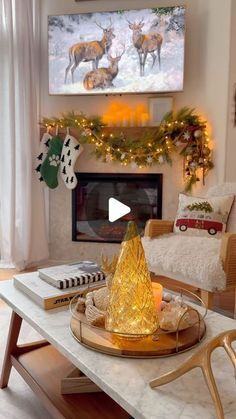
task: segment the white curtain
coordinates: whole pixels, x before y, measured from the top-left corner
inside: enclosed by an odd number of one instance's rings
[[[34,159],[37,152],[39,141],[38,113],[39,71],[39,0],[0,0],[0,135],[0,230],[1,234],[0,241],[0,258],[4,263],[13,264],[19,269],[23,269],[28,265],[48,258],[48,247],[45,220],[43,193],[42,188],[34,172]]]

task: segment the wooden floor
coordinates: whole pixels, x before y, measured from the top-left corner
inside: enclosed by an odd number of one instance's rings
[[[215,294],[214,297],[214,310],[219,312],[230,317],[233,317],[234,299],[234,292],[230,290],[230,291]],[[0,281],[3,280],[9,279],[13,277],[13,275],[19,273],[19,272],[14,269],[0,269]],[[171,284],[166,278],[163,284],[166,288],[171,289]],[[38,268],[34,267],[29,269],[28,268],[26,272],[34,271]]]

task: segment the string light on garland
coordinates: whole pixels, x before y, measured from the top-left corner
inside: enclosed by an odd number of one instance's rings
[[[105,162],[118,162],[125,167],[130,164],[139,168],[150,167],[155,164],[172,163],[171,154],[177,151],[183,158],[185,190],[190,191],[193,185],[200,180],[199,173],[202,173],[203,183],[207,172],[213,168],[212,157],[212,152],[209,146],[209,138],[206,128],[206,124],[194,110],[184,107],[175,114],[171,112],[164,117],[160,125],[154,132],[152,128],[140,131],[140,136],[137,138],[130,137],[122,132],[117,133],[117,130],[107,132],[101,117],[93,117],[89,118],[82,114],[78,114],[71,112],[59,118],[43,118],[41,125],[47,128],[64,127],[78,128],[81,142],[93,145],[96,158],[101,159]]]

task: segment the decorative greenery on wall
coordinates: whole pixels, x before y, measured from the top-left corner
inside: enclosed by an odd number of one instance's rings
[[[211,149],[209,147],[209,140],[206,129],[206,122],[201,120],[200,116],[196,114],[194,110],[184,107],[175,114],[171,112],[164,117],[159,127],[155,130],[151,128],[140,129],[140,136],[134,139],[131,135],[128,134],[129,130],[121,129],[117,134],[117,129],[108,133],[100,117],[86,117],[85,115],[72,112],[63,115],[59,118],[43,118],[41,125],[46,128],[55,127],[64,128],[69,127],[78,129],[81,142],[94,145],[94,153],[97,158],[101,159],[105,162],[118,162],[124,166],[131,165],[136,168],[150,167],[155,164],[172,163],[171,155],[175,152],[179,153],[183,158],[185,190],[190,191],[193,185],[200,180],[201,173],[204,183],[204,179],[209,170],[213,168]]]

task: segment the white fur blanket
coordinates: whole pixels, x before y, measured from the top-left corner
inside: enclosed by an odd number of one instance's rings
[[[182,277],[184,282],[194,285],[207,290],[219,290],[225,288],[226,280],[220,257],[220,240],[215,238],[200,237],[192,236],[182,236],[173,234],[164,235],[159,238],[152,239],[145,237],[142,240],[149,269],[157,274],[161,274],[168,273],[173,275],[178,274],[178,280]]]

